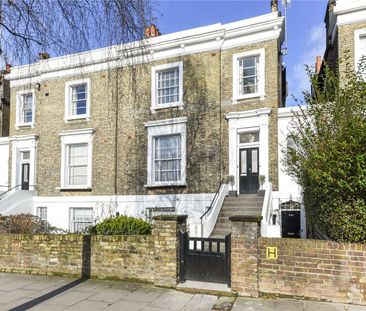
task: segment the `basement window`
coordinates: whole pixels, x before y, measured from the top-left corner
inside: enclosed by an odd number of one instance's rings
[[[89,227],[93,225],[93,208],[71,208],[70,211],[70,231],[73,233],[83,233]]]

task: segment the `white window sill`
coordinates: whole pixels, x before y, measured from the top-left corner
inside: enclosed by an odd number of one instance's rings
[[[152,104],[151,108],[150,108],[152,112],[153,113],[159,110],[170,108],[172,108],[176,107],[180,109],[181,110],[183,110],[183,102],[173,102],[175,103],[163,104]]]
[[[188,185],[184,182],[169,183],[171,182],[167,183],[163,183],[147,184],[143,186],[146,188],[155,188],[172,187],[185,187]]]
[[[65,191],[69,191],[86,190],[92,190],[92,187],[90,186],[74,186],[72,187],[56,187],[56,190]]]
[[[65,123],[68,123],[70,121],[79,120],[83,120],[90,121],[90,116],[88,115],[79,115],[77,116],[72,116],[71,118],[71,116],[64,119]]]
[[[33,123],[28,123],[16,124],[15,128],[16,126],[16,130],[17,129],[24,127],[29,127],[33,128],[34,127],[34,123],[32,122]]]
[[[264,100],[265,98],[265,94],[259,93],[255,93],[251,94],[237,96],[232,98],[233,103],[237,103],[239,101],[249,99],[260,98],[260,100]]]

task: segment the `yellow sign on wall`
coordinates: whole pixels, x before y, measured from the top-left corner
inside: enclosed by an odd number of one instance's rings
[[[278,259],[278,248],[276,247],[267,247],[266,250],[266,255],[267,259]]]

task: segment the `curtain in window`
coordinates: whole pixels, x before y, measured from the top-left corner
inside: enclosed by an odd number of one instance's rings
[[[81,85],[77,85],[71,86],[72,90],[72,100],[71,98],[72,104],[72,114],[73,116],[86,114],[87,104],[87,85],[85,84],[79,84]]]
[[[68,186],[83,185],[87,185],[88,165],[88,144],[84,143],[86,144],[81,144],[69,145],[68,150]]]
[[[258,84],[259,76],[258,78],[259,60],[259,56],[249,57],[243,58],[239,60],[239,89],[240,95],[250,94],[258,92]]]
[[[157,73],[158,86],[157,89],[158,104],[165,104],[177,102],[179,101],[179,69],[177,68],[161,71]]]
[[[20,123],[31,123],[33,120],[33,94],[31,93],[27,94],[23,94],[22,96],[21,103]]]
[[[180,181],[181,179],[181,135],[174,135],[170,136],[163,136],[155,138],[155,147],[154,162],[155,182],[159,182]]]
[[[93,209],[91,208],[73,208],[72,210],[71,223],[71,228],[72,232],[81,232],[83,231],[90,226],[93,225]]]

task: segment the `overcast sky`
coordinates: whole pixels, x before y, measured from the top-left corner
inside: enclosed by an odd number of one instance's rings
[[[324,18],[327,4],[327,0],[293,0],[291,6],[287,12],[288,48],[288,56],[284,58],[287,69],[287,79],[289,83],[289,94],[293,94],[297,98],[302,99],[302,91],[309,88],[309,85],[305,69],[305,64],[314,65],[317,54],[323,56],[325,47],[325,35]],[[252,1],[248,0],[226,1],[222,0],[212,1],[193,1],[163,0],[157,2],[157,24],[162,34],[165,34],[196,27],[217,23],[226,23],[260,15],[265,14],[270,12],[270,0],[258,0]],[[296,104],[291,95],[287,99],[287,106]]]

